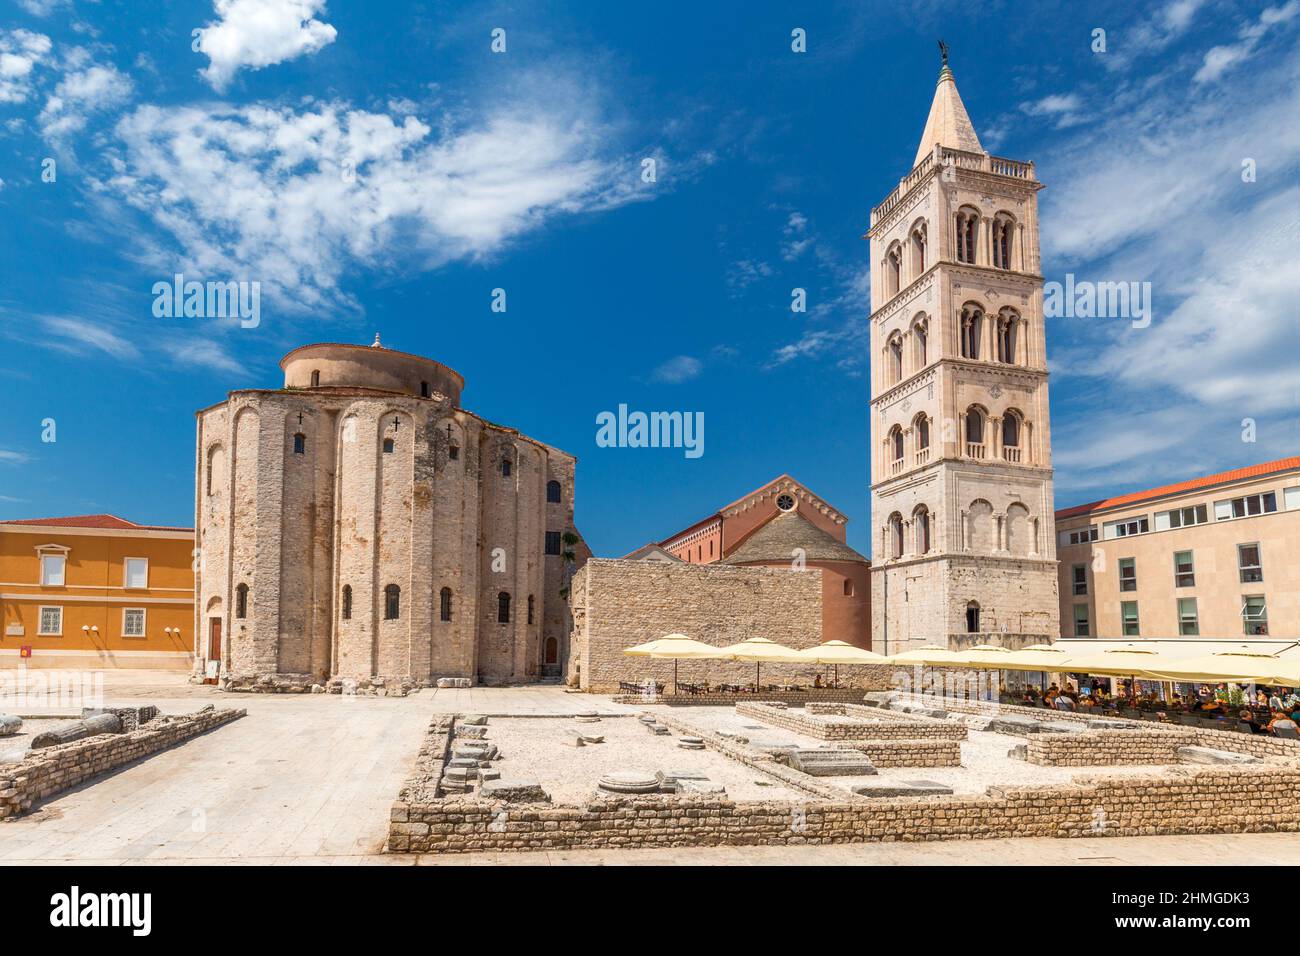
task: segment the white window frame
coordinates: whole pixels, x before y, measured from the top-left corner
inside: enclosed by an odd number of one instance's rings
[[[1150,533],[1150,523],[1148,515],[1141,515],[1135,517],[1108,522],[1103,525],[1103,540],[1110,540]],[[1134,530],[1129,530],[1130,526]],[[1141,526],[1145,523],[1146,527]]]
[[[63,606],[50,605],[38,605],[37,636],[63,636],[62,627],[64,620],[64,610]],[[47,610],[57,610],[59,615],[58,631],[46,631],[44,627],[44,612]]]
[[[148,558],[142,557],[124,557],[123,562],[123,585],[124,589],[137,590],[147,590],[149,577],[149,562]],[[140,561],[144,562],[144,583],[141,585],[131,585],[130,566],[132,561]]]
[[[39,571],[40,587],[66,587],[67,569],[67,551],[51,549],[38,549],[38,554],[40,565]],[[56,583],[48,581],[46,571],[46,559],[56,559],[62,562],[60,576],[61,580]]]
[[[121,634],[122,638],[145,638],[147,634],[147,608],[141,607],[124,607],[122,611]],[[141,632],[137,634],[128,633],[126,624],[128,612],[138,611],[141,615]]]
[[[1279,509],[1276,491],[1269,490],[1227,499],[1214,501],[1215,521],[1236,520],[1276,513],[1286,508]],[[1259,502],[1259,510],[1254,513],[1250,512],[1248,502],[1257,498]],[[1265,497],[1272,495],[1274,508],[1268,511],[1265,507]],[[1243,514],[1235,515],[1234,503],[1238,501],[1242,502]]]

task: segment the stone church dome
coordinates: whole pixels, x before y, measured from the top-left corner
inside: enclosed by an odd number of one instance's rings
[[[312,344],[299,347],[285,355],[279,364],[285,374],[285,388],[365,388],[429,398],[441,393],[459,408],[464,379],[457,371],[431,359],[382,347],[378,334],[372,346],[331,343]]]

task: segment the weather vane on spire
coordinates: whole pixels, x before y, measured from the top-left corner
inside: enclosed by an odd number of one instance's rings
[[[948,53],[949,49],[947,44],[942,39],[938,39],[938,44],[941,54],[943,68],[948,66]]]

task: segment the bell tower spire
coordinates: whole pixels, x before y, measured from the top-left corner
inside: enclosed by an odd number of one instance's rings
[[[976,153],[984,151],[958,91],[954,75],[948,64],[948,47],[944,40],[939,40],[942,64],[930,111],[913,164],[913,169],[938,145]]]
[[[871,279],[872,589],[873,649],[888,655],[932,643],[959,649],[984,642],[1017,648],[1060,636],[1046,350],[1038,235],[1037,182],[1033,163],[991,156],[982,150],[959,96],[942,42],[943,65],[916,163],[871,214]]]

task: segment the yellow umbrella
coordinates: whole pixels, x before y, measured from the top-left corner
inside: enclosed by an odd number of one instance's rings
[[[995,645],[979,644],[957,653],[961,663],[965,663],[978,667],[985,667],[995,669],[1001,669],[1004,661],[1008,659],[1012,653],[1009,649]]]
[[[849,665],[872,664],[886,664],[890,662],[890,658],[839,640],[832,640],[816,646],[795,651],[795,655],[810,663],[832,665],[835,669],[835,680],[838,684],[838,666],[842,664]]]
[[[1289,670],[1283,660],[1273,655],[1250,652],[1222,652],[1172,661],[1161,667],[1161,678],[1172,681],[1250,683],[1291,686],[1300,675],[1300,666],[1291,663]]]
[[[935,645],[927,645],[913,650],[890,656],[889,661],[895,664],[917,664],[935,666],[958,666],[964,663],[959,654],[946,648]]]
[[[675,633],[640,645],[624,649],[623,653],[632,656],[642,656],[654,659],[672,659],[674,663],[674,694],[677,689],[678,659],[719,659],[719,648],[693,640],[680,633]]]
[[[1104,650],[1100,653],[1069,658],[1064,662],[1066,670],[1073,672],[1117,676],[1141,676],[1151,679],[1159,679],[1159,670],[1170,665],[1170,659],[1156,651],[1134,648]]]
[[[1150,680],[1161,680],[1159,669],[1170,665],[1170,659],[1156,651],[1144,649],[1132,646],[1107,650],[1100,653],[1067,659],[1064,663],[1065,670],[1071,672],[1115,676],[1130,676],[1130,691],[1135,699],[1137,695],[1136,679],[1139,675]]]
[[[760,685],[761,663],[806,663],[806,658],[802,657],[799,652],[762,637],[754,637],[742,642],[717,649],[718,654],[721,658],[745,662],[754,662],[756,666],[755,691]]]

